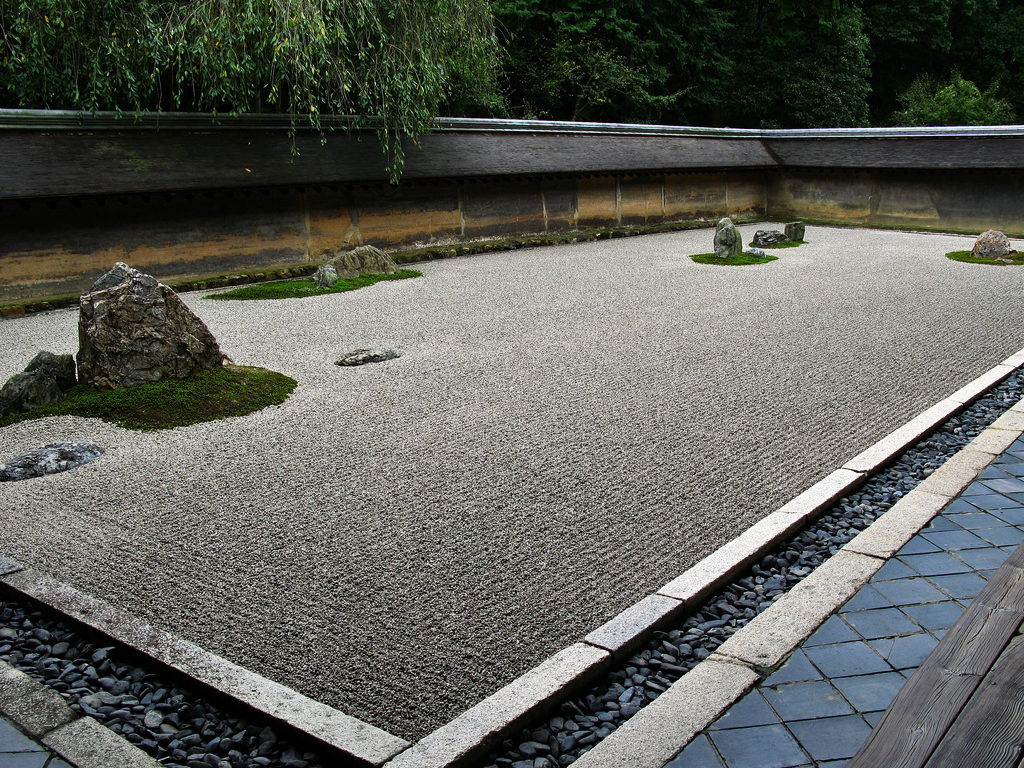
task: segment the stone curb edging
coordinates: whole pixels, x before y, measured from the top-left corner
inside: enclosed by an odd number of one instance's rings
[[[807,523],[927,433],[1024,364],[1023,349],[909,421],[670,582],[587,635],[582,642],[563,649],[445,725],[413,744],[319,703],[185,641],[140,622],[129,615],[38,572],[0,558],[0,583],[95,629],[216,690],[309,735],[328,746],[370,764],[390,768],[458,768],[479,757],[516,727],[595,680],[612,663],[628,657],[651,633],[709,597],[768,550],[803,529]],[[858,587],[1024,430],[1024,404],[1022,400],[843,548],[656,699],[575,763],[585,768],[661,766],[808,635]],[[657,755],[673,744],[679,745],[656,766],[635,750],[650,742],[649,754]],[[649,727],[658,733],[658,749],[642,732]],[[798,608],[799,622],[786,611]]]
[[[767,609],[730,637],[707,659],[677,681],[668,691],[642,710],[573,764],[582,768],[661,768],[748,690],[783,665],[793,651],[870,579],[883,565],[985,469],[1004,450],[1024,433],[1024,398],[869,526]]]
[[[106,728],[92,718],[77,716],[60,696],[26,674],[0,661],[0,712],[29,734],[57,753],[67,762],[79,768],[160,768],[161,764],[121,736]]]
[[[4,587],[59,612],[167,666],[189,678],[209,687],[307,735],[329,748],[369,765],[379,766],[411,745],[406,741],[259,675],[182,639],[151,626],[100,600],[88,596],[42,573],[29,568],[21,568],[0,577],[0,582]]]

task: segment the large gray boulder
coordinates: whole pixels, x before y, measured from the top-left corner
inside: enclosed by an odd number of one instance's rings
[[[101,389],[117,389],[169,379],[184,379],[200,371],[217,367],[229,361],[208,328],[182,301],[173,290],[153,277],[118,262],[115,267],[98,280],[89,292],[80,297],[78,372],[80,382]]]
[[[323,287],[328,287],[339,279],[356,277],[362,274],[393,274],[398,270],[398,266],[391,257],[376,247],[369,245],[362,245],[350,251],[335,251],[333,257],[318,269],[314,276],[314,280]],[[337,275],[332,282],[326,283],[330,278],[329,266]]]
[[[790,238],[781,232],[774,230],[757,230],[752,240],[752,245],[756,247],[760,247],[776,245],[780,243],[788,242]]]
[[[804,240],[805,234],[805,223],[798,221],[785,224],[785,235],[789,240],[799,242]]]
[[[740,234],[730,218],[722,218],[717,225],[714,240],[714,249],[716,257],[723,259],[740,257],[743,253],[743,246]]]
[[[8,380],[0,391],[0,417],[32,410],[43,405],[61,400],[76,383],[75,366],[74,358],[70,354],[56,355],[46,351],[40,351],[30,362],[23,372],[16,374]]]
[[[1000,259],[1007,256],[1011,252],[1012,248],[1009,240],[1003,232],[996,230],[988,230],[979,236],[971,251],[971,257],[978,259]]]

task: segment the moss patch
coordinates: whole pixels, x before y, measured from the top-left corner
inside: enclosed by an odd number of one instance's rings
[[[239,366],[224,366],[199,373],[185,380],[170,380],[111,391],[100,391],[86,385],[78,385],[70,391],[67,398],[26,413],[14,414],[0,420],[0,427],[21,421],[59,415],[69,415],[98,418],[129,429],[144,430],[165,429],[251,413],[283,402],[298,384],[293,378],[263,368]]]
[[[771,245],[756,246],[752,243],[747,247],[755,247],[765,249],[770,249],[793,248],[807,243],[804,239],[799,241],[788,241]]]
[[[422,276],[420,271],[403,269],[391,274],[364,274],[354,278],[342,278],[329,288],[320,288],[313,280],[307,279],[251,285],[222,293],[208,295],[203,298],[218,300],[256,300],[302,298],[351,291],[383,281],[407,279]]]
[[[718,257],[713,253],[693,255],[690,258],[697,263],[732,266],[737,266],[762,264],[779,259],[776,256],[768,255],[761,257],[745,254],[732,258],[722,259]]]
[[[1003,260],[997,259],[980,259],[971,257],[971,251],[967,250],[965,251],[956,251],[947,253],[946,257],[952,260],[969,263],[980,264],[986,264],[1002,266],[1019,265],[1024,264],[1024,253],[1016,251],[1011,251]]]

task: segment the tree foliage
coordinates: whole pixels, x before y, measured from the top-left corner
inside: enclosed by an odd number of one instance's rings
[[[285,112],[319,127],[321,114],[343,114],[373,120],[396,169],[401,166],[401,137],[424,134],[457,81],[464,101],[493,99],[495,45],[487,0],[112,0],[0,0],[0,106],[81,110],[113,110],[136,113],[160,110],[208,111],[212,113]]]
[[[954,72],[947,84],[938,84],[931,77],[923,76],[916,80],[903,97],[905,108],[896,114],[897,125],[913,126],[976,125],[1000,125],[1013,123],[1017,119],[1009,102],[995,97],[995,85],[983,94],[973,82],[963,79],[959,72]]]

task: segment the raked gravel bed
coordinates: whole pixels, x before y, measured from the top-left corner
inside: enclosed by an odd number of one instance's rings
[[[553,768],[570,765],[704,659],[708,658],[718,647],[869,525],[1024,396],[1024,374],[1017,372],[990,390],[981,398],[905,451],[893,464],[871,476],[856,492],[844,497],[800,534],[784,543],[672,629],[656,631],[645,649],[638,652],[585,693],[561,704],[558,713],[522,730],[517,739],[508,739],[482,763],[489,768]]]
[[[781,546],[673,629],[656,632],[648,645],[586,693],[561,704],[557,714],[536,723],[484,760],[483,765],[501,768],[552,768],[569,765],[658,695],[866,527],[1024,395],[1024,375],[1016,373],[906,451],[889,467],[872,476],[857,492],[843,498],[809,528]],[[122,649],[92,643],[60,621],[22,601],[0,600],[0,659],[25,672],[62,695],[76,713],[92,716],[171,768],[318,768],[324,764],[316,754],[290,743],[264,723],[254,723],[228,705],[215,705],[185,682],[168,679],[161,670],[128,662]]]
[[[406,740],[417,741],[666,583],[905,422],[1024,346],[1024,270],[952,262],[943,254],[970,246],[966,237],[810,227],[804,244],[768,264],[740,268],[695,264],[688,255],[710,251],[711,230],[615,239],[426,263],[421,278],[380,283],[358,291],[292,301],[215,302],[184,294],[235,362],[277,370],[299,381],[286,403],[247,416],[153,433],[131,432],[96,420],[67,417],[21,422],[0,430],[0,457],[15,456],[57,441],[91,441],[106,453],[74,471],[0,485],[0,553],[180,638]],[[77,348],[76,313],[63,310],[0,321],[0,380],[20,370],[42,348],[60,354]],[[400,349],[403,356],[374,365],[341,368],[334,363],[353,349]]]

